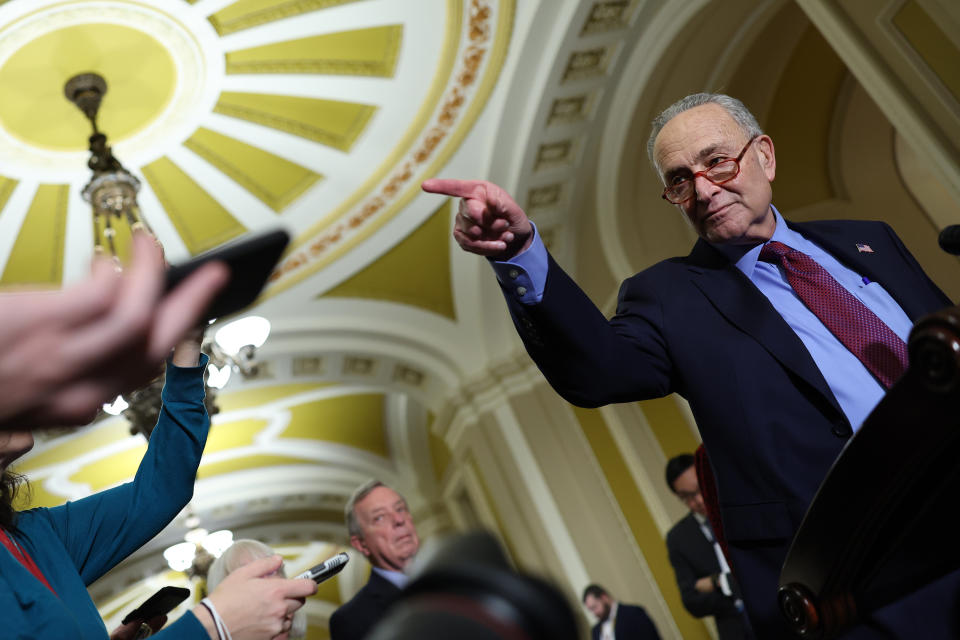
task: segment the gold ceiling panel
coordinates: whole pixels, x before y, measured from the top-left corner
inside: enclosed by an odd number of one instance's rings
[[[291,456],[268,454],[255,454],[233,458],[212,463],[202,463],[197,474],[198,480],[224,474],[247,470],[255,470],[272,466],[307,465],[319,465],[318,461]]]
[[[66,500],[64,496],[58,493],[48,491],[44,481],[30,481],[28,490],[19,490],[14,501],[14,507],[18,510],[25,510],[40,507],[54,507],[63,504]],[[18,466],[17,471],[22,471]]]
[[[91,492],[96,492],[129,480],[134,477],[147,448],[147,442],[141,438],[136,445],[110,455],[98,459],[95,464],[88,464],[69,477],[70,482],[88,485]]]
[[[75,436],[68,439],[57,439],[53,445],[38,452],[34,451],[24,458],[18,468],[21,473],[28,473],[49,466],[64,463],[121,440],[129,436],[129,428],[127,422],[120,420],[114,420],[109,422],[99,423],[94,427],[78,432]]]
[[[62,279],[65,236],[69,186],[61,184],[42,184],[38,188],[6,263],[0,285],[20,284],[59,285]]]
[[[844,85],[849,73],[843,62],[819,32],[811,26],[799,40],[786,66],[770,105],[765,128],[776,143],[777,156],[783,166],[802,167],[802,179],[778,179],[776,189],[777,206],[786,212],[838,197],[831,178],[830,137]]]
[[[204,452],[207,454],[235,448],[253,446],[255,436],[268,426],[269,422],[265,419],[247,419],[225,422],[219,422],[211,426]]]
[[[185,146],[227,175],[275,211],[279,213],[314,184],[322,179],[322,175],[267,151],[205,128],[201,127],[185,142]]]
[[[218,396],[217,401],[222,413],[266,405],[291,396],[321,389],[331,386],[335,383],[312,383],[285,384],[223,392]]]
[[[394,73],[403,33],[402,25],[390,25],[315,36],[233,51],[226,54],[226,72],[230,74],[251,73],[294,73],[327,74],[392,77]]]
[[[238,31],[286,18],[357,1],[358,0],[238,0],[209,17],[209,21],[221,36]]]
[[[303,404],[289,409],[291,416],[289,425],[278,437],[283,438],[310,439],[344,445],[367,451],[385,458],[389,456],[389,447],[386,439],[384,415],[385,411],[385,396],[377,393],[366,393],[334,397]]]
[[[452,200],[447,200],[430,218],[406,238],[371,265],[319,297],[329,297],[374,299],[410,305],[456,320],[456,314],[453,295],[449,250]]]
[[[349,151],[376,111],[377,107],[358,103],[289,96],[234,92],[223,92],[215,108],[215,112],[283,131],[344,151]]]
[[[960,101],[960,66],[957,62],[960,51],[941,26],[919,3],[912,1],[904,4],[893,18],[893,23],[933,73],[951,93],[954,99]]]
[[[111,144],[133,135],[154,120],[168,105],[177,86],[177,71],[169,52],[155,38],[141,30],[115,24],[91,23],[55,29],[32,40],[14,52],[0,67],[0,85],[5,91],[0,105],[0,123],[12,135],[30,145],[53,150],[86,150],[90,127],[79,110],[64,97],[63,85],[74,74],[94,71],[105,78],[109,92],[98,113],[98,127],[109,136]]]
[[[191,254],[196,254],[222,244],[247,231],[227,210],[196,182],[168,158],[164,157],[144,166],[141,170]]]
[[[19,181],[15,179],[0,176],[0,214],[2,212]]]

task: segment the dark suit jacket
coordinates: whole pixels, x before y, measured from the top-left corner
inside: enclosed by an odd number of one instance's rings
[[[790,637],[776,606],[778,575],[790,541],[823,477],[853,431],[811,356],[799,338],[760,291],[717,250],[700,240],[687,257],[666,260],[626,280],[621,288],[617,313],[609,322],[551,258],[542,303],[523,306],[504,290],[516,327],[528,351],[553,387],[572,404],[588,407],[647,399],[677,392],[689,401],[716,477],[725,534],[755,632],[761,639]],[[789,225],[833,254],[839,261],[884,286],[912,320],[951,304],[944,294],[932,283],[887,224],[862,221],[823,221]],[[932,635],[912,637],[960,637],[960,625],[952,636],[942,626]],[[870,245],[872,253],[857,251],[856,242]]]
[[[666,543],[670,561],[674,570],[684,606],[695,617],[713,616],[717,625],[720,640],[742,640],[748,637],[741,614],[736,608],[735,597],[725,595],[719,591],[703,593],[696,590],[695,584],[698,579],[720,573],[721,569],[712,543],[705,536],[694,516],[690,513],[671,528],[666,537]]]
[[[400,589],[371,569],[370,578],[365,586],[349,601],[340,607],[331,615],[329,623],[331,640],[362,640],[381,618],[389,607],[402,593]]]
[[[642,607],[638,606],[618,603],[617,614],[614,624],[614,633],[616,640],[660,640],[660,636],[654,624]],[[601,624],[597,623],[591,630],[593,640],[599,640],[601,631]]]

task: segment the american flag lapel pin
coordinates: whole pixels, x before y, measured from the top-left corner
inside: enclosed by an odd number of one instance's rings
[[[874,253],[873,249],[868,244],[862,243],[855,243],[859,253]]]

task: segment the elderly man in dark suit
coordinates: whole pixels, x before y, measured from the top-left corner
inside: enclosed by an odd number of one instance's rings
[[[673,526],[667,534],[666,541],[669,559],[673,567],[684,607],[695,617],[713,616],[720,640],[742,640],[750,638],[738,587],[707,518],[706,508],[700,490],[695,467],[695,460],[693,454],[681,454],[669,460],[665,472],[667,484],[689,510],[688,514]]]
[[[603,586],[592,584],[586,587],[583,593],[583,603],[597,619],[597,623],[591,629],[592,640],[660,640],[660,636],[654,624],[647,614],[643,607],[621,603],[613,599]]]
[[[739,100],[719,94],[693,94],[670,106],[655,120],[647,151],[665,187],[661,195],[686,217],[700,237],[688,256],[663,261],[627,279],[622,285],[616,315],[609,321],[551,258],[526,214],[505,191],[490,182],[434,179],[423,182],[426,191],[461,197],[453,236],[464,250],[490,257],[523,344],[553,387],[571,403],[588,407],[653,398],[676,392],[688,399],[714,471],[725,538],[755,634],[764,638],[784,638],[791,633],[776,604],[778,576],[790,542],[817,488],[843,446],[906,366],[906,338],[915,319],[950,305],[886,223],[865,221],[788,222],[771,204],[776,165],[773,141]],[[959,638],[960,576],[950,575],[874,613],[845,638]]]
[[[351,600],[336,610],[330,618],[330,640],[362,640],[399,596],[408,579],[404,571],[419,549],[419,539],[405,499],[393,489],[374,479],[359,487],[350,498],[345,508],[346,523],[352,546],[364,555],[372,566],[369,581]]]

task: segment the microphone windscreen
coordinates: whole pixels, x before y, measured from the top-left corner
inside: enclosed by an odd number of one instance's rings
[[[953,255],[960,255],[960,225],[949,225],[940,232],[938,240],[940,246],[944,251]]]

